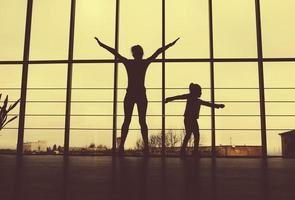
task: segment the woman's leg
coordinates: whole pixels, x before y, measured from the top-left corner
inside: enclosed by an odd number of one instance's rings
[[[131,123],[132,114],[134,106],[134,103],[132,99],[128,93],[125,95],[124,102],[124,121],[121,130],[121,139],[120,143],[119,152],[123,153],[122,152],[124,151],[124,147],[125,141],[126,140],[129,129],[130,121]]]
[[[141,128],[141,132],[144,143],[144,153],[148,153],[149,152],[148,135],[148,127],[146,122],[146,118],[147,106],[148,104],[146,96],[144,95],[137,103],[139,119],[139,121]]]

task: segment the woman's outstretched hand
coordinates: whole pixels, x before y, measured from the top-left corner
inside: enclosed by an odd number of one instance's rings
[[[97,37],[94,37],[94,38],[100,46],[102,43]]]
[[[173,45],[181,38],[178,37],[178,38],[169,44]]]

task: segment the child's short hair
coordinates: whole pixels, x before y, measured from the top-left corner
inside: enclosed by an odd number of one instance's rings
[[[200,85],[198,84],[190,83],[189,88],[191,94],[194,94],[200,96],[201,95],[201,91],[202,89]]]

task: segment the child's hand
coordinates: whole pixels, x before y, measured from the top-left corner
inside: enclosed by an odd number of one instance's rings
[[[224,108],[226,106],[224,104],[220,104],[219,107],[220,108]]]

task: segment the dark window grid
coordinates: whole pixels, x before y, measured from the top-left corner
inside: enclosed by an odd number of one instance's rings
[[[74,117],[111,117],[114,115],[110,114],[72,114],[69,116]],[[214,115],[217,117],[260,117],[260,115],[254,114],[232,114],[228,115]],[[27,117],[65,117],[65,114],[26,114]],[[295,115],[289,114],[267,114],[266,117],[295,117]],[[167,115],[166,113],[165,117],[183,117],[183,115],[176,115],[178,114],[171,115]],[[148,117],[162,117],[162,115],[159,115],[154,114],[150,115],[145,115]],[[207,115],[203,114],[204,115],[198,115],[201,117],[211,117],[211,115]],[[117,114],[117,117],[124,117],[124,115],[122,114]],[[8,116],[16,116],[13,114],[8,114]],[[133,115],[134,117],[138,117],[138,115]]]
[[[27,127],[29,128],[24,128],[24,130],[64,130],[64,127]],[[244,129],[240,128],[229,128],[217,129],[217,128],[214,130],[231,131],[261,131],[261,129],[247,128],[249,129],[243,128]],[[80,131],[87,130],[93,130],[93,131],[97,130],[101,131],[102,130],[108,131],[106,130],[114,130],[111,128],[80,128],[72,127],[74,128],[70,128],[70,130],[82,130]],[[265,130],[274,131],[288,131],[291,129],[281,128],[269,128]],[[16,127],[9,127],[11,128],[6,128],[4,129],[11,130],[18,130],[18,128]],[[185,129],[179,128],[170,128],[167,130],[183,130]],[[158,130],[163,130],[160,128],[150,128],[149,130],[153,131]],[[136,130],[140,131],[142,129],[136,128],[132,128],[128,130]],[[200,129],[200,131],[209,131],[213,129],[211,129]],[[115,130],[121,130],[119,128]],[[240,133],[235,133],[238,134],[242,134]]]
[[[68,101],[62,100],[27,100],[26,103],[45,103],[43,104],[49,103],[53,104],[52,103],[56,104],[61,103],[65,103]],[[113,101],[88,100],[84,101],[80,100],[77,101],[71,100],[70,103],[75,104],[81,104],[90,103],[88,104],[95,103],[113,103]],[[228,100],[218,100],[220,101],[215,101],[215,103],[260,103],[260,101],[242,100],[232,100],[234,101]],[[295,103],[295,101],[289,100],[283,101],[285,100],[274,100],[270,101],[263,101],[266,103]],[[152,100],[148,102],[151,103],[162,103],[162,101],[155,101]],[[185,101],[178,101],[176,102],[171,102],[174,104],[185,103]],[[125,102],[121,101],[117,101],[117,103],[123,104]],[[8,103],[14,103],[14,101],[8,101]],[[0,101],[0,103],[3,103],[3,101]]]
[[[257,89],[263,93],[260,97],[260,101],[255,101],[255,103],[260,102],[262,110],[265,110],[264,105],[266,102],[285,103],[293,103],[293,101],[264,101],[264,90],[273,89],[295,89],[293,88],[264,88],[263,81],[263,73],[261,73],[259,77],[260,83],[260,88],[214,88],[214,63],[221,62],[258,62],[260,69],[263,68],[263,62],[294,62],[295,58],[264,58],[262,52],[262,47],[260,9],[260,0],[255,0],[256,14],[257,43],[258,53],[258,58],[214,58],[213,49],[213,25],[212,0],[208,0],[209,8],[210,58],[188,58],[184,59],[180,58],[176,59],[165,59],[165,55],[163,54],[162,59],[158,59],[154,62],[161,62],[163,71],[165,72],[165,62],[207,62],[211,64],[211,88],[205,88],[211,90],[211,101],[214,101],[214,90],[221,89]],[[29,60],[29,53],[30,35],[32,12],[32,8],[33,0],[28,0],[26,26],[25,42],[24,51],[24,56],[23,61],[0,61],[0,68],[2,65],[19,64],[23,64],[22,91],[21,97],[22,96],[24,100],[21,104],[20,113],[18,147],[18,153],[22,154],[21,135],[23,136],[25,111],[25,104],[31,101],[26,101],[26,90],[32,89],[41,90],[41,88],[28,88],[26,86],[27,79],[26,75],[28,66],[30,64],[68,64],[69,68],[75,63],[111,63],[115,64],[115,69],[116,71],[118,61],[110,59],[100,59],[78,60],[74,60],[72,56],[74,27],[73,28],[75,13],[75,0],[72,0],[71,19],[69,50],[69,56],[68,60]],[[214,122],[215,116],[232,117],[232,116],[239,117],[251,116],[260,117],[261,121],[264,126],[260,129],[256,129],[262,131],[262,138],[265,134],[265,130],[275,130],[265,128],[265,116],[276,117],[292,117],[295,115],[266,115],[265,111],[259,115],[215,115],[214,110],[212,110],[212,114],[203,116],[212,116],[212,122]],[[117,101],[116,96],[117,90],[124,89],[126,88],[117,88],[116,81],[117,83],[117,77],[116,72],[114,72],[115,79],[114,88],[103,88],[106,89],[114,89],[114,101],[110,103],[114,103],[114,128],[116,125],[116,120],[117,116],[123,116],[116,113]],[[115,46],[118,50],[119,30],[119,0],[116,0],[116,23]],[[165,0],[162,0],[162,45],[165,45]],[[97,88],[69,88],[69,84],[67,88],[42,88],[43,90],[58,89],[65,89],[69,92],[73,89],[99,89]],[[163,116],[162,124],[165,123],[165,117],[179,116],[177,115],[165,115],[165,107],[162,101],[162,110],[163,114],[158,116]],[[161,88],[152,88],[154,89],[162,89],[162,99],[165,97],[165,90],[170,89],[176,90],[179,89],[187,89],[185,88],[167,88],[163,87]],[[214,132],[216,127],[212,127],[211,131],[213,136],[212,143],[212,148],[214,148],[215,138]],[[90,116],[88,115],[78,115],[67,113],[66,118],[70,118],[72,116]],[[165,86],[165,73],[162,72],[163,79],[162,86]],[[262,147],[266,149],[266,139],[264,137]],[[16,90],[20,88],[0,88],[6,90]],[[73,103],[68,96],[67,105],[68,106]],[[41,116],[37,115],[27,114],[27,116]],[[66,115],[47,115],[50,116],[64,116]],[[165,130],[165,124],[161,131]],[[114,134],[117,129],[113,128]],[[92,116],[101,116],[99,115],[89,115]],[[275,129],[279,131],[284,129]],[[229,101],[232,102],[239,103],[235,101]]]
[[[258,61],[267,62],[295,62],[295,58],[261,58],[263,59],[255,58],[211,58],[213,59],[207,58],[166,58],[164,59],[157,59],[153,62],[156,63],[179,63],[177,62],[184,63],[192,63],[201,62],[210,63],[210,61],[217,63],[228,62],[226,63],[233,62],[260,62]],[[119,63],[121,62],[113,59],[73,59],[72,61],[66,60],[38,60],[18,61],[14,60],[4,61],[0,61],[0,67],[3,65],[30,64],[31,65],[36,64],[66,64],[70,63],[77,64],[82,64],[103,63]]]

